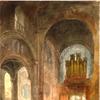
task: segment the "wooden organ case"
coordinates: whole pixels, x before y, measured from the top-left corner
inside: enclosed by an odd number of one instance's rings
[[[81,92],[86,90],[87,84],[87,76],[86,78],[87,74],[87,58],[86,57],[82,58],[81,59],[81,54],[79,53],[74,54],[70,55],[70,60],[67,60],[66,63],[66,74],[64,84],[66,86],[71,90],[73,91],[77,91]]]

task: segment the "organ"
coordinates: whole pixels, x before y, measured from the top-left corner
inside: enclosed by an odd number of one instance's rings
[[[66,60],[66,74],[64,82],[64,86],[67,87],[69,93],[67,94],[82,93],[84,94],[87,90],[87,89],[89,86],[89,81],[86,76],[87,76],[87,58],[85,57],[82,58],[80,53],[75,53],[77,54],[72,54],[70,55],[70,59],[68,60]],[[81,95],[81,99],[83,100],[82,97]]]
[[[87,69],[87,59],[85,56],[82,60],[81,55],[80,53],[76,53],[74,56],[74,54],[70,55],[70,60],[67,60],[66,63],[66,76],[67,80],[69,78],[74,78],[78,79],[83,78],[81,79],[86,79]]]

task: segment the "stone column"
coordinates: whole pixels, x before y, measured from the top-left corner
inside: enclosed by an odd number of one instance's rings
[[[11,75],[12,89],[12,100],[18,100],[18,89],[17,82],[17,80],[18,82],[17,77],[18,79],[17,74],[12,74],[14,75]]]
[[[38,82],[38,71],[37,60],[34,65],[33,63],[33,66],[31,68],[30,74],[31,88],[31,100],[39,100],[38,97],[39,97],[38,92],[38,87],[39,89]]]
[[[0,100],[5,100],[5,92],[4,87],[5,81],[4,83],[5,74],[4,70],[0,69],[0,91],[1,89],[0,94]]]

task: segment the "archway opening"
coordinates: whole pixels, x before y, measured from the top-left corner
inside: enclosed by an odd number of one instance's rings
[[[28,73],[25,67],[22,67],[18,72],[18,100],[31,100],[31,83],[30,82]]]
[[[5,74],[4,81],[5,93],[5,100],[12,100],[12,84],[10,74],[6,72]]]
[[[2,66],[1,68],[5,70],[4,73],[5,73],[4,80],[4,91],[3,89],[5,96],[4,94],[4,99],[2,100],[31,100],[31,83],[29,79],[29,75],[27,70],[29,69],[25,69],[27,68],[22,66],[24,66],[23,63],[22,63],[17,59],[13,59],[15,58],[11,59],[4,60],[3,64],[0,66]]]
[[[85,83],[88,81],[86,80],[90,80],[92,79],[93,71],[94,50],[94,43],[92,33],[90,29],[86,23],[85,22],[78,19],[67,19],[63,20],[62,20],[52,25],[48,31],[46,35],[46,39],[48,39],[54,46],[56,50],[57,54],[56,63],[58,63],[58,65],[56,65],[58,69],[58,76],[59,80],[58,82],[59,86],[58,87],[59,91],[59,95],[66,94],[64,98],[66,97],[67,99],[67,96],[70,97],[72,90],[74,93],[79,91],[86,95],[87,86],[85,86],[89,84]],[[66,74],[66,73],[68,70],[65,63],[68,59],[68,62],[70,62],[70,56],[73,55],[77,55],[75,54],[80,54],[81,56],[78,55],[74,60],[76,65],[74,65],[76,66],[78,65],[80,61],[78,62],[77,60],[77,64],[76,63],[76,58],[79,57],[81,61],[81,64],[80,64],[79,67],[75,67],[78,68],[78,72],[79,72],[80,68],[85,68],[83,66],[85,63],[85,57],[87,58],[86,62],[87,60],[86,66],[87,66],[85,71],[88,72],[83,75],[81,75],[78,73],[76,73],[77,70],[76,69],[72,75],[74,77],[69,78],[65,80]],[[72,100],[80,98],[79,95],[80,95],[79,93],[75,96],[72,96]],[[83,85],[83,88],[81,88],[81,85]],[[81,65],[82,65],[82,67],[80,67],[80,66]],[[84,97],[82,97],[83,99],[84,100]],[[76,74],[76,76],[73,75]],[[62,98],[61,100],[63,100]]]
[[[31,66],[32,62],[30,61],[33,61],[34,57],[33,59],[33,54],[30,48],[30,44],[28,44],[28,43],[25,39],[25,42],[19,34],[17,34],[15,35],[8,32],[7,34],[10,34],[4,37],[6,38],[2,38],[1,41],[2,45],[0,45],[0,52],[1,50],[0,56],[4,57],[1,60],[1,68],[8,72],[9,73],[10,73],[12,85],[11,94],[12,94],[11,96],[11,100],[18,100],[18,98],[19,97],[18,94],[18,72],[23,65],[26,65],[24,66],[28,68],[27,69],[29,68],[28,72],[31,69],[27,66]],[[5,91],[3,87],[2,89],[3,93],[0,93],[3,96],[1,97],[0,98],[1,99],[5,100],[5,95],[4,97]],[[19,99],[20,100],[32,100],[30,99],[28,99],[31,98],[31,96],[29,96],[29,98],[27,97],[23,98],[24,99]],[[30,93],[28,94],[31,95],[31,90],[26,93],[25,92],[21,95],[25,96],[28,92]],[[0,81],[5,80],[5,77],[2,78],[4,79],[0,79]],[[2,83],[4,85],[5,85],[3,81]],[[30,83],[31,85],[31,82]]]

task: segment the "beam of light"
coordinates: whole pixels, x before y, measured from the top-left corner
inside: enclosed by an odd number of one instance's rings
[[[12,88],[11,79],[9,74],[7,72],[5,75],[5,100],[11,100],[12,93],[11,95],[12,90],[11,92]]]

